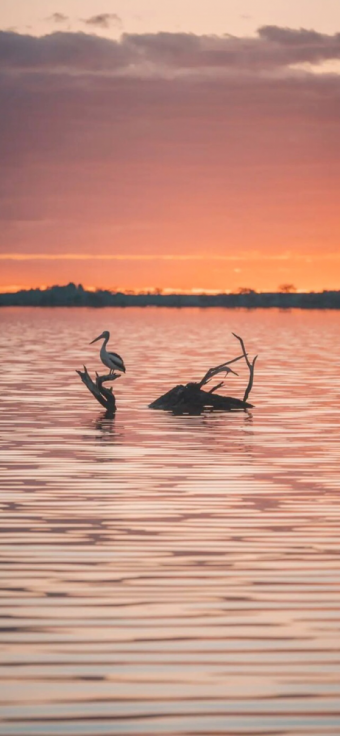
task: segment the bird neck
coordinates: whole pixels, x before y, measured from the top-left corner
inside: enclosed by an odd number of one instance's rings
[[[106,347],[107,344],[109,339],[109,334],[106,338],[105,336],[102,346],[105,347]]]

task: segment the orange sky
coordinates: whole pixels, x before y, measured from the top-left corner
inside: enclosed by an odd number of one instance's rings
[[[3,69],[0,81],[0,148],[3,175],[0,184],[0,290],[74,281],[86,286],[135,289],[150,287],[231,290],[241,286],[271,291],[287,281],[300,289],[340,288],[339,207],[340,159],[339,133],[340,91],[337,61],[340,57],[340,39],[336,35],[271,26],[263,28],[255,36],[204,36],[177,33],[124,35],[118,40],[85,33],[62,32],[39,37],[9,32],[0,34],[0,54]]]

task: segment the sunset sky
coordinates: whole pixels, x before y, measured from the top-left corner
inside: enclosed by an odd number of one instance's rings
[[[232,290],[240,286],[273,291],[282,283],[293,283],[300,290],[340,289],[340,0],[180,0],[100,0],[0,0],[0,169],[0,290],[75,282],[90,287],[138,289],[159,287],[173,289]]]

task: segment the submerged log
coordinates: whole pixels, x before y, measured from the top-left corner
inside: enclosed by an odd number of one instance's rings
[[[201,414],[204,410],[237,411],[248,409],[253,407],[253,405],[236,398],[221,395],[208,392],[201,389],[198,383],[190,383],[186,385],[178,385],[173,388],[150,404],[149,408],[183,414]]]
[[[175,414],[185,414],[194,415],[201,414],[204,410],[229,412],[234,411],[243,411],[254,407],[247,400],[253,385],[254,375],[254,369],[257,356],[250,362],[248,358],[242,338],[232,333],[240,342],[242,349],[242,355],[213,368],[209,369],[200,382],[192,382],[185,385],[178,385],[173,388],[150,404],[149,408],[157,410],[171,411]],[[242,400],[237,398],[216,394],[215,391],[224,385],[224,380],[214,386],[208,391],[203,390],[203,386],[207,385],[216,375],[223,373],[227,374],[232,373],[236,375],[235,371],[228,367],[229,365],[242,359],[245,359],[249,372],[249,380]]]
[[[84,371],[76,370],[77,373],[87,388],[94,397],[106,410],[107,417],[113,416],[116,410],[116,404],[115,397],[112,391],[112,387],[106,388],[103,384],[109,381],[113,381],[120,377],[119,374],[111,373],[101,376],[96,373],[96,380],[94,382],[87,370],[86,366],[84,366]]]

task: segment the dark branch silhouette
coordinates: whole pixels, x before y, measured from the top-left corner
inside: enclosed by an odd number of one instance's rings
[[[246,401],[253,386],[254,374],[254,369],[257,356],[250,362],[242,339],[233,333],[240,343],[242,348],[242,355],[209,369],[200,381],[176,386],[150,404],[150,408],[161,410],[170,411],[176,414],[201,414],[204,410],[235,411],[245,410],[254,406]],[[243,400],[234,397],[224,396],[214,393],[225,384],[221,381],[215,385],[208,391],[202,390],[212,379],[219,374],[223,374],[227,375],[230,373],[237,374],[233,369],[229,368],[230,365],[244,358],[249,370],[249,379]]]
[[[84,366],[84,371],[76,371],[87,388],[94,397],[106,410],[108,416],[112,416],[116,410],[116,404],[115,397],[112,391],[112,387],[106,388],[103,384],[109,381],[113,381],[120,377],[120,375],[116,373],[111,373],[101,376],[96,373],[96,380],[94,382],[87,370],[86,366]]]
[[[243,351],[243,355],[245,359],[250,372],[249,381],[245,392],[243,401],[246,402],[251,390],[253,385],[254,373],[254,369],[256,361],[258,356],[255,356],[251,364],[249,360],[248,356],[245,350],[243,339],[234,333],[232,333],[240,342]]]

